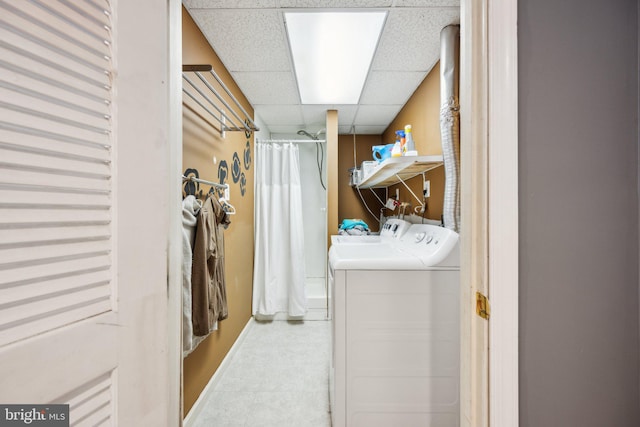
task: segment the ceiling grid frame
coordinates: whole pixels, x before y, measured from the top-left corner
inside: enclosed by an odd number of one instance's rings
[[[272,133],[294,133],[301,128],[315,133],[324,127],[324,115],[319,112],[330,109],[339,110],[339,133],[381,134],[438,61],[440,48],[439,33],[443,26],[460,23],[459,0],[219,0],[183,0],[184,5],[255,110]],[[358,104],[340,105],[333,104],[305,105],[301,103],[284,18],[284,12],[303,11],[316,12],[340,10],[348,12],[378,10],[387,11],[387,17]],[[257,28],[265,30],[258,34]]]

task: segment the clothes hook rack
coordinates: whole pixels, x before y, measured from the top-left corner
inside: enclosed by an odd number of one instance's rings
[[[209,185],[214,187],[228,190],[230,185],[226,184],[222,184],[202,179],[194,177],[193,176],[189,177],[182,175],[182,180],[185,181],[190,181],[204,184]]]
[[[209,64],[199,64],[195,65],[183,65],[183,71],[182,76],[187,85],[183,85],[183,92],[211,116],[221,124],[221,135],[224,139],[226,131],[239,131],[252,132],[259,131],[259,129],[251,117],[224,83]],[[222,96],[207,77],[202,73],[207,73],[214,78],[214,79],[244,116],[244,120],[226,100]],[[230,115],[226,112],[205,92],[205,88],[214,95],[221,104],[226,108]],[[190,78],[188,74],[195,74],[201,82],[201,85]],[[210,107],[213,107],[219,114],[219,116],[212,111]]]
[[[228,202],[230,198],[230,188],[228,184],[222,184],[202,179],[191,176],[188,177],[182,174],[182,181],[190,181],[195,183],[199,183],[211,186],[215,188],[219,188],[224,190],[224,195],[223,199]],[[234,212],[235,214],[235,207]]]
[[[224,190],[224,196],[219,201],[227,214],[232,215],[236,214],[236,208],[229,202],[230,196],[230,188],[228,184],[221,184],[214,182],[194,177],[195,176],[188,176],[182,175],[182,181],[190,181],[195,183],[199,183],[211,186],[215,188],[219,188]]]

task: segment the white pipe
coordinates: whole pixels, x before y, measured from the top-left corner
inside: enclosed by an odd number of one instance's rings
[[[441,30],[441,54],[440,63],[441,85],[441,99],[440,122],[443,156],[445,172],[445,187],[443,209],[443,221],[446,228],[459,232],[460,216],[460,187],[459,183],[460,169],[460,143],[459,118],[459,25],[449,25]]]

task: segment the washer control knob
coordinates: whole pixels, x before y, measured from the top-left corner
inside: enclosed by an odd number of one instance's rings
[[[425,238],[426,234],[425,232],[419,232],[421,233],[416,234],[415,239],[415,243],[419,243],[420,242]]]
[[[431,242],[433,239],[433,235],[430,235],[426,236],[426,244],[432,243]]]

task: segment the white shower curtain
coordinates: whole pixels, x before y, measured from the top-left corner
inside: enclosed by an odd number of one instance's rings
[[[279,312],[284,312],[293,317],[303,316],[307,309],[307,301],[305,291],[305,264],[300,175],[299,151],[296,144],[285,143],[256,142],[255,192],[255,250],[253,292],[253,315],[271,316]]]

